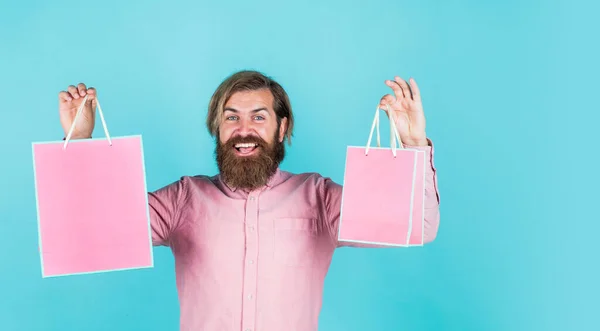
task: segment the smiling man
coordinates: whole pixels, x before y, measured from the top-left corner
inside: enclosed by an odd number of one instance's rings
[[[278,168],[285,155],[284,143],[292,138],[294,119],[287,94],[277,82],[259,72],[242,70],[224,80],[210,100],[206,125],[216,141],[216,158],[220,174],[212,176],[201,175],[185,176],[166,186],[148,194],[153,243],[170,247],[175,257],[176,279],[180,305],[180,328],[184,331],[214,330],[223,331],[247,331],[317,330],[324,281],[335,249],[346,244],[337,241],[342,191],[342,186],[316,173],[293,174]],[[436,236],[439,224],[439,202],[431,141],[425,136],[425,122],[419,90],[413,78],[409,83],[397,77],[385,82],[394,92],[381,98],[381,106],[388,105],[395,113],[396,123],[403,145],[426,150],[425,209],[425,242],[431,242]],[[59,93],[59,111],[62,127],[67,133],[85,94],[89,97],[82,118],[72,135],[73,139],[90,138],[94,125],[96,104],[96,90],[82,83]]]
[[[247,86],[242,87],[240,81],[232,80],[227,82],[216,93],[211,103],[207,123],[212,135],[218,135],[216,153],[218,167],[224,181],[232,186],[252,190],[264,185],[277,169],[284,156],[283,140],[287,130],[292,131],[288,127],[288,120],[291,116],[290,106],[284,91],[278,86],[273,85],[272,89],[263,87],[269,82],[259,82],[249,81]],[[228,89],[227,84],[236,84],[235,88],[240,90],[228,97],[221,113],[219,103],[226,99],[222,93]],[[275,105],[275,93],[278,97]]]

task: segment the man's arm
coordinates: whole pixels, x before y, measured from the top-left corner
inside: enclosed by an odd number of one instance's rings
[[[440,197],[437,182],[437,171],[434,165],[434,150],[432,142],[428,139],[428,146],[412,146],[406,145],[405,148],[417,149],[425,151],[425,155],[426,169],[425,173],[424,222],[424,243],[432,242],[436,237],[438,232],[440,217],[439,209]],[[342,190],[342,186],[328,179],[323,183],[326,208],[326,220],[332,240],[336,247],[389,247],[389,246],[366,244],[359,243],[341,242],[337,240],[341,210]]]
[[[152,236],[152,241],[154,246],[169,246],[171,238],[171,234],[176,230],[180,223],[180,208],[186,197],[187,192],[186,188],[187,182],[183,178],[157,190],[148,193],[148,198],[150,219]]]
[[[438,232],[440,219],[440,214],[439,210],[440,198],[437,180],[437,171],[434,164],[434,151],[433,144],[429,138],[428,141],[428,146],[405,146],[408,148],[421,150],[425,152],[425,167],[424,218],[424,243],[432,242],[436,237]]]

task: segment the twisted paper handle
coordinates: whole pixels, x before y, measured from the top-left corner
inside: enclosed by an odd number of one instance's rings
[[[63,146],[63,150],[66,149],[68,143],[72,135],[72,133],[75,127],[78,118],[82,112],[86,102],[88,98],[88,95],[86,95],[78,109],[75,117],[65,140],[65,142]],[[100,104],[98,100],[96,100],[97,104],[97,106],[100,116],[104,131],[109,143],[109,145],[112,145],[112,143],[107,127],[103,114]]]
[[[396,157],[396,138],[401,149],[405,148],[404,147],[399,136],[397,128],[395,124],[395,119],[393,111],[392,112],[389,106],[390,105],[386,105],[390,119],[390,144],[392,151],[394,157]],[[365,155],[367,155],[370,147],[374,130],[377,129],[377,147],[381,147],[380,141],[379,118],[379,105],[376,109],[375,116],[373,121],[372,126],[367,143],[365,151]]]

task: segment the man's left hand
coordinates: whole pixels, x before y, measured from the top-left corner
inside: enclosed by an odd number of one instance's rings
[[[415,146],[427,146],[428,142],[425,130],[426,124],[421,98],[420,92],[416,82],[413,78],[410,78],[408,83],[403,79],[398,76],[393,80],[386,80],[386,84],[393,90],[394,96],[388,94],[381,98],[379,107],[387,113],[388,108],[394,112],[395,123],[401,140],[404,145]]]

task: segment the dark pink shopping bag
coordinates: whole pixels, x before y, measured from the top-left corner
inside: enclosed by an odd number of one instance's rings
[[[33,155],[38,217],[39,245],[43,277],[112,271],[128,269],[153,267],[153,260],[144,165],[142,140],[140,136],[109,138],[102,112],[99,108],[107,138],[69,141],[69,135],[65,141],[33,143]]]
[[[391,246],[403,246],[422,245],[423,241],[424,159],[424,152],[403,147],[393,121],[390,119],[391,148],[380,148],[379,137],[379,109],[377,109],[367,146],[349,146],[347,150],[338,240],[344,242]],[[377,126],[377,148],[370,148],[372,133]],[[401,148],[397,149],[394,138],[400,143]]]

